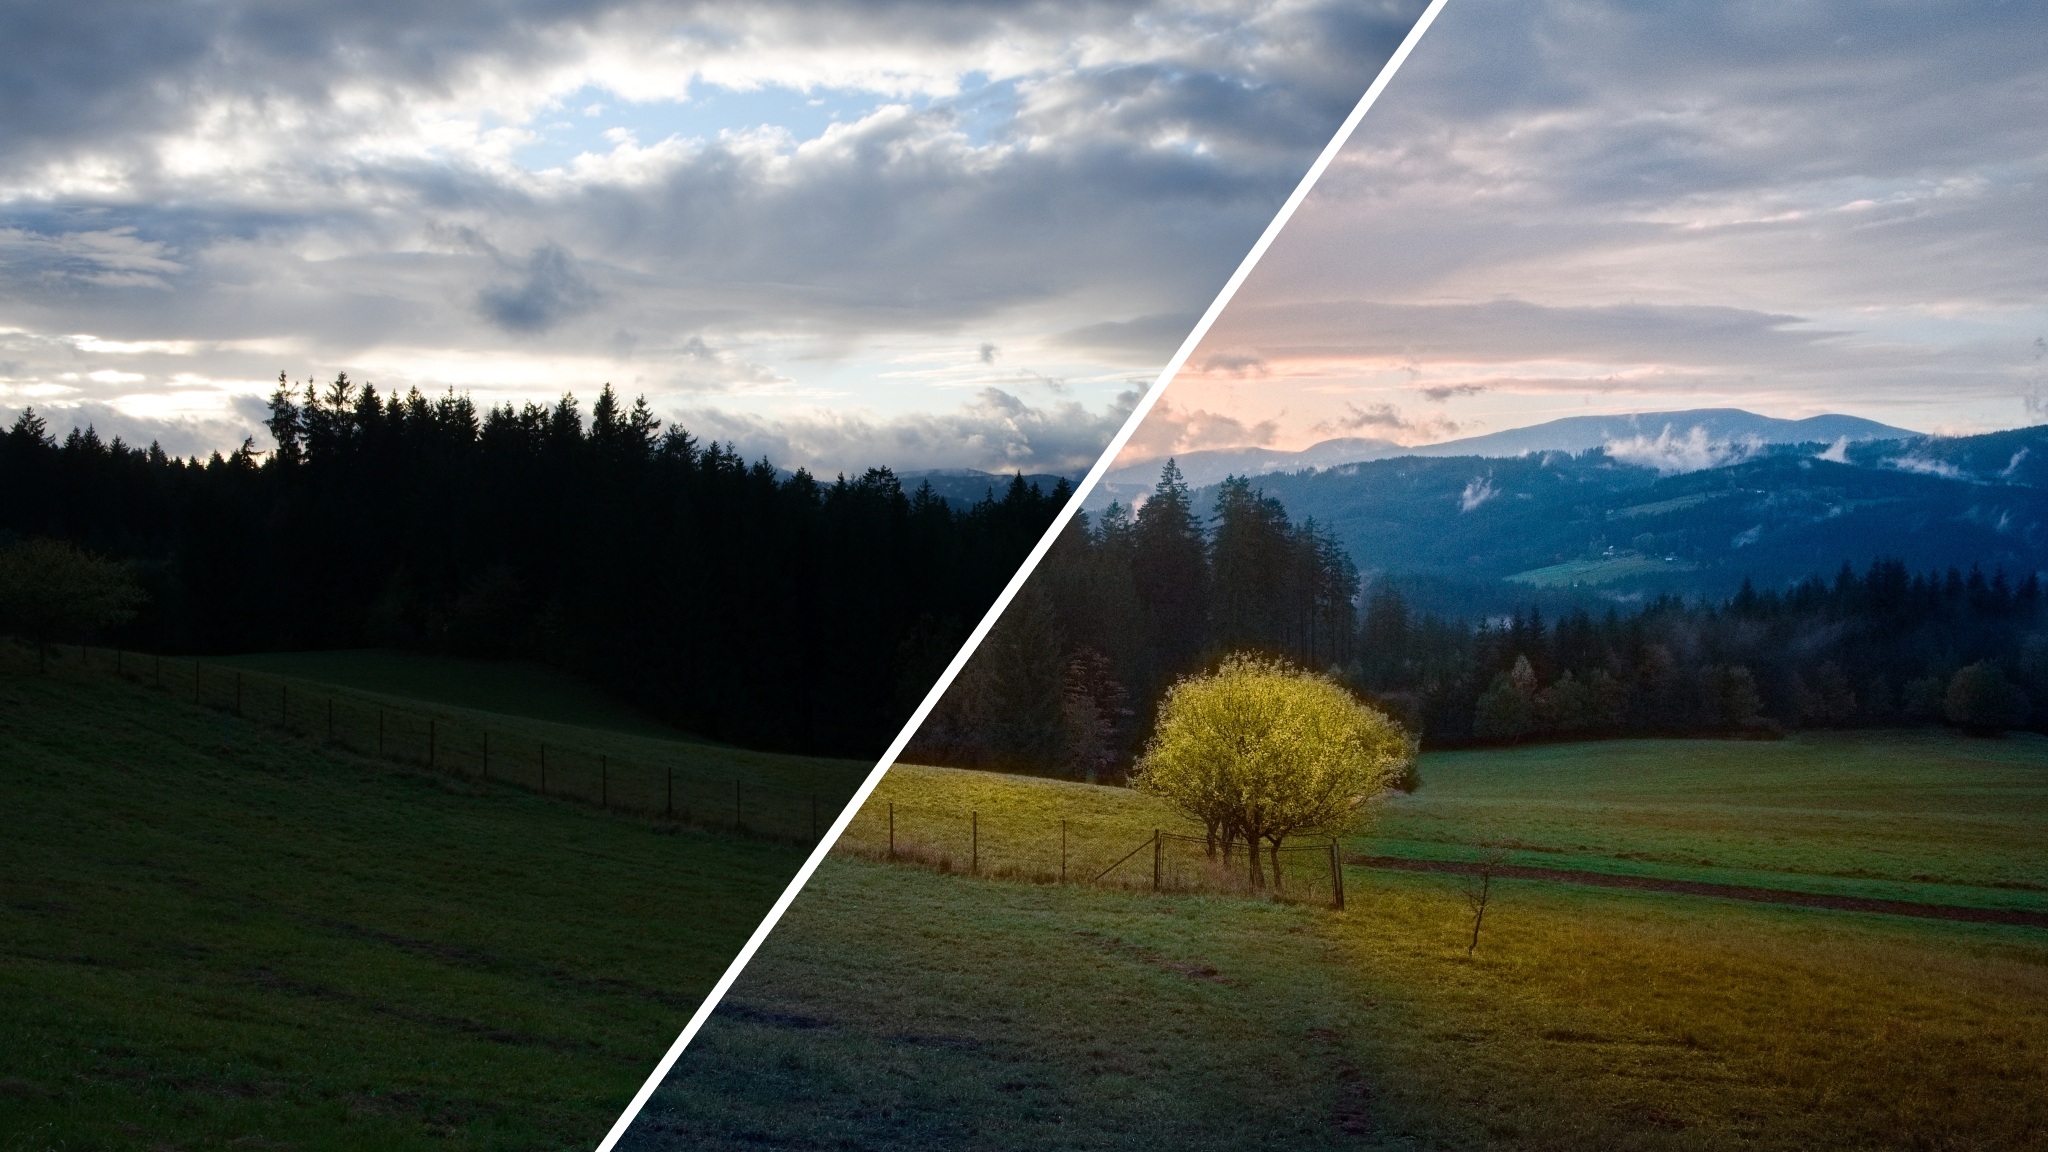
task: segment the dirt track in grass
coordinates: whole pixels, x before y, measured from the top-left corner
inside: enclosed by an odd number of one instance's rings
[[[1529,880],[1685,894],[1756,902],[1945,920],[2048,928],[2048,913],[2018,909],[1998,909],[1860,897],[1570,869],[1559,869],[1503,864],[1491,869],[1496,878]],[[1346,862],[1352,866],[1418,872],[1475,874],[1481,866],[1473,862],[1429,860],[1384,856],[1349,856]]]

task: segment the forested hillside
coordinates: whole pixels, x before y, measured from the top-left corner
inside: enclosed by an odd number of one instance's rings
[[[1992,563],[1919,571],[1885,554],[1909,548],[1921,527],[1908,522],[1861,540],[1874,559],[1778,588],[1743,582],[1731,596],[1664,596],[1546,618],[1538,608],[1475,618],[1418,610],[1394,583],[1381,580],[1359,597],[1360,577],[1340,540],[1313,519],[1294,522],[1281,502],[1242,478],[1225,482],[1203,501],[1169,463],[1154,493],[1133,517],[1119,507],[1072,525],[921,733],[911,753],[929,762],[1115,778],[1142,746],[1164,687],[1235,649],[1262,651],[1337,674],[1438,747],[1473,742],[1631,735],[1770,735],[1785,729],[1947,724],[1984,732],[2048,725],[2048,608],[2035,573],[2012,577]]]
[[[877,754],[1066,500],[1064,485],[1048,491],[1014,480],[1000,497],[956,509],[924,487],[908,494],[886,469],[825,483],[801,471],[791,476],[657,422],[642,402],[627,406],[607,387],[585,417],[575,400],[481,412],[465,397],[382,396],[341,376],[323,388],[279,389],[270,404],[273,448],[189,461],[98,439],[88,428],[58,441],[30,410],[0,440],[0,534],[64,539],[133,563],[151,599],[113,641],[169,651],[207,653],[383,645],[479,656],[537,656],[578,673],[692,732],[763,748],[863,756]]]
[[[1299,516],[1312,517],[1336,536],[1367,575],[1400,583],[1413,601],[1436,611],[1467,615],[1502,614],[1539,602],[1552,612],[1645,602],[1665,593],[1725,599],[1749,579],[1757,587],[1783,589],[1813,574],[1830,576],[1846,561],[1861,569],[1877,554],[1895,557],[1915,571],[2002,567],[2014,577],[2048,569],[2048,427],[1970,437],[1777,446],[1699,440],[1649,443],[1638,452],[1546,452],[1511,458],[1408,456],[1310,472],[1259,476],[1257,483]]]

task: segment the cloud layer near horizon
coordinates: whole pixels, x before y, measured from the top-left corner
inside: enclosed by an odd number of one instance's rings
[[[1291,449],[1343,434],[1422,443],[1579,414],[1735,406],[1786,418],[1840,411],[1926,431],[1974,431],[2048,420],[2048,56],[2048,9],[2019,4],[1819,2],[1648,8],[1615,0],[1453,0],[1169,393],[1175,404],[1267,432],[1244,443]]]
[[[666,4],[514,1],[460,12],[431,5],[112,4],[87,0],[0,17],[0,354],[0,401],[186,450],[238,443],[273,378],[347,371],[385,387],[468,390],[483,402],[591,392],[605,381],[794,463],[846,462],[1072,469],[1086,464],[1128,407],[1122,395],[1157,368],[1411,23],[1420,3],[1083,3]]]

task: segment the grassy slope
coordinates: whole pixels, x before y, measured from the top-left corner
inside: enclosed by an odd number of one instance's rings
[[[704,742],[699,738],[659,722],[583,683],[539,664],[435,657],[383,650],[263,653],[214,658],[208,662],[433,703],[658,739]]]
[[[1515,863],[1938,903],[2048,910],[2048,739],[2032,736],[1980,741],[1939,732],[1801,734],[1782,741],[1624,741],[1426,754],[1422,789],[1384,802],[1369,828],[1346,845],[1352,853],[1464,859],[1480,841],[1509,843]],[[896,803],[899,844],[930,844],[960,861],[968,851],[967,811],[980,812],[983,864],[1018,863],[1041,871],[1057,858],[1058,821],[1067,819],[1075,871],[1113,860],[1156,828],[1192,831],[1162,803],[1124,790],[1045,780],[1020,793],[1007,776],[902,765],[888,775],[849,833],[856,845],[886,842],[886,804]]]
[[[1457,858],[1479,839],[1516,844],[1515,862],[1932,902],[2048,909],[2048,740],[2035,736],[1979,741],[1936,731],[1866,734],[1802,734],[1783,741],[1631,741],[1430,754],[1422,765],[1424,787],[1389,804],[1356,850],[1431,858]]]
[[[2048,1148],[2048,940],[2031,930],[1931,923],[1653,894],[1501,881],[1477,959],[1464,956],[1469,922],[1456,879],[1351,870],[1349,913],[1206,897],[1145,895],[980,881],[840,857],[813,882],[635,1132],[639,1147],[727,1147],[1236,1148],[1272,1145],[1564,1149]],[[1847,742],[1758,766],[1741,790],[1758,798],[1752,846],[1777,871],[1826,845],[1831,816],[1796,834],[1772,813],[1858,811],[1917,771],[1961,771],[1977,747],[1930,745],[1919,769],[1900,765],[1897,744]],[[917,770],[890,774],[899,804],[941,808],[948,795],[979,808],[993,827],[1074,811],[1127,834],[1159,819],[1143,797],[1029,779]],[[1634,843],[1679,834],[1683,774],[1657,787]],[[1464,805],[1487,800],[1489,766],[1479,757],[1424,773]],[[1632,776],[1625,759],[1558,786],[1552,800],[1600,782],[1619,790]],[[1556,749],[1503,754],[1493,789],[1512,794],[1517,757],[1573,757]],[[1502,795],[1484,812],[1525,811],[1532,822],[1563,818],[1526,797]],[[1664,765],[1721,748],[1680,744],[1632,749]],[[1719,845],[1739,844],[1744,821],[1706,807]],[[1958,806],[2013,768],[1996,761],[2019,744],[1997,750]],[[1449,808],[1435,810],[1437,833],[1457,832]],[[1612,815],[1591,807],[1584,832]],[[1944,833],[1929,851],[1956,850]]]
[[[627,1148],[739,1149],[755,1147],[912,1149],[1231,1148],[1327,1145],[1336,1113],[1362,1105],[1330,1072],[1348,1058],[1358,1015],[1338,985],[1337,945],[1312,933],[1312,918],[1296,907],[1195,897],[1139,901],[1108,891],[976,881],[838,857],[818,874],[634,1129]]]
[[[516,790],[396,769],[243,724],[223,749],[221,720],[170,697],[127,685],[0,673],[0,1149],[224,1147],[375,1148],[560,1148],[593,1144],[799,862],[800,852],[777,844],[660,829]]]
[[[234,668],[244,671],[244,715],[263,724],[275,724],[281,691],[287,692],[293,729],[321,734],[328,698],[336,700],[336,728],[344,743],[359,750],[376,747],[378,707],[387,708],[392,758],[425,762],[428,717],[440,724],[439,750],[450,768],[472,774],[479,772],[478,734],[489,730],[492,772],[534,786],[538,746],[572,754],[552,760],[550,787],[596,798],[599,754],[609,756],[619,770],[618,784],[626,805],[661,805],[662,769],[674,767],[679,799],[706,803],[724,818],[734,778],[755,789],[755,805],[779,805],[779,827],[804,831],[809,796],[818,796],[826,821],[871,768],[867,762],[763,752],[709,743],[649,721],[583,686],[537,667],[379,652],[335,652],[246,656],[204,661],[207,706],[221,710],[236,698]],[[52,667],[60,676],[103,675],[112,670],[112,651],[93,652],[90,673],[81,672],[77,649],[54,649]],[[173,696],[191,699],[195,666],[181,659],[161,661],[162,686]],[[129,656],[125,669],[146,684],[157,672],[147,656]],[[0,647],[0,667],[30,668],[25,656]],[[563,699],[551,703],[547,694],[560,690]]]

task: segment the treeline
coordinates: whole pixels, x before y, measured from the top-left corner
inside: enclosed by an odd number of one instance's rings
[[[1631,613],[1573,611],[1548,624],[1534,611],[1477,626],[1412,612],[1395,588],[1368,596],[1360,630],[1360,657],[1346,672],[1359,689],[1419,724],[1434,744],[1629,735],[1773,734],[1786,729],[1954,725],[1981,731],[2048,727],[2048,617],[2036,575],[2014,584],[2001,573],[1911,574],[1899,561],[1877,560],[1860,574],[1845,565],[1831,582],[1814,576],[1784,591],[1758,592],[1748,584],[1724,603],[1689,602],[1666,595]]]
[[[1386,582],[1360,598],[1358,574],[1343,550],[1311,522],[1292,524],[1281,505],[1238,478],[1222,485],[1214,508],[1199,511],[1172,464],[1134,518],[1114,505],[1092,524],[1078,517],[920,733],[911,753],[928,761],[1115,779],[1146,741],[1158,701],[1169,683],[1239,650],[1281,656],[1310,669],[1331,671],[1433,745],[1632,735],[1769,735],[1796,728],[1954,724],[1973,729],[2048,728],[2048,610],[2034,574],[2013,583],[2002,573],[1913,574],[1895,560],[1765,593],[1748,586],[1722,604],[1663,597],[1633,611],[1573,612],[1548,622],[1536,611],[1477,623],[1417,612]]]
[[[280,386],[269,405],[274,449],[187,460],[100,440],[88,427],[57,442],[31,410],[21,414],[0,444],[0,535],[58,538],[132,562],[150,599],[110,641],[183,653],[390,646],[481,657],[537,657],[574,671],[688,730],[762,748],[864,756],[878,753],[1068,497],[1014,481],[1003,494],[957,512],[925,488],[908,494],[887,469],[826,483],[659,425],[642,401],[625,406],[607,385],[585,418],[576,400],[479,411],[466,396],[381,395],[340,375],[324,388]]]
[[[1198,509],[1176,466],[1169,461],[1155,490],[1134,515],[1114,504],[1096,519],[1077,515],[918,735],[910,755],[942,763],[1064,773],[1088,779],[1119,778],[1147,736],[1155,703],[1174,680],[1234,650],[1279,655],[1307,668],[1342,667],[1355,660],[1359,575],[1343,548],[1313,522],[1293,524],[1282,506],[1240,478],[1224,482],[1211,509]]]

